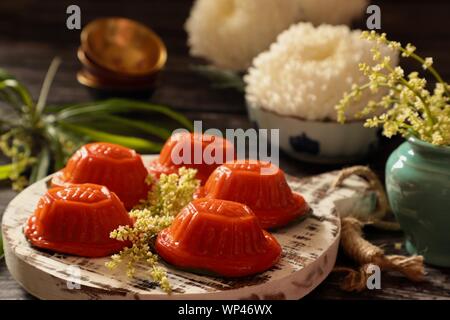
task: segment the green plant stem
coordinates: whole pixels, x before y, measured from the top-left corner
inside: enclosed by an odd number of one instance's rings
[[[61,64],[61,59],[57,57],[52,60],[52,61],[44,79],[36,107],[36,112],[39,116],[40,115],[45,107],[45,105],[47,101],[48,94],[55,76],[60,64]]]
[[[5,165],[1,165],[0,168],[0,180],[4,180],[9,178],[13,170],[13,165],[11,164],[7,164]]]
[[[21,111],[22,106],[14,95],[11,95],[10,92],[9,93],[6,87],[4,90],[0,91],[0,99],[6,102],[7,105],[11,107],[11,109],[19,113],[21,113],[22,109]]]
[[[45,133],[47,141],[49,142],[51,151],[53,151],[54,169],[54,170],[58,170],[64,167],[64,161],[65,159],[63,147],[59,139],[60,134],[61,134],[55,126],[50,124],[46,126],[46,131]]]
[[[37,158],[37,162],[33,165],[31,174],[29,179],[30,183],[33,183],[47,176],[48,171],[50,164],[50,150],[48,146],[43,146],[43,147],[39,154]]]
[[[449,90],[448,92],[447,84],[443,79],[436,69],[432,66],[431,66],[426,69],[435,77],[435,78],[437,81],[441,83],[444,87],[445,92],[449,95]],[[405,48],[401,47],[400,46],[399,50],[404,53],[409,55],[409,56],[417,61],[423,65],[425,64],[425,59],[414,53],[409,53]]]
[[[370,88],[371,82],[369,82],[357,87],[359,91],[362,91],[366,90]],[[397,92],[399,92],[400,91],[396,88],[392,87],[386,83],[386,84],[381,83],[377,83],[378,86],[388,88]],[[354,96],[356,95],[356,92],[352,92],[351,95]]]
[[[405,123],[403,123],[399,125],[409,130],[414,136],[419,137],[419,133],[415,130],[414,130],[412,126]]]
[[[135,149],[143,151],[154,152],[158,152],[162,149],[162,145],[144,139],[133,137],[114,134],[109,133],[92,129],[85,127],[64,122],[60,121],[59,124],[66,129],[71,131],[77,134],[82,135],[88,138],[92,141],[101,141],[113,143],[122,145],[126,147]]]

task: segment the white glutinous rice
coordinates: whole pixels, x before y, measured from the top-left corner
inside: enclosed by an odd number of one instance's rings
[[[262,108],[282,115],[293,116],[308,120],[316,120],[320,121],[329,120],[335,121],[337,117],[335,107],[345,92],[350,91],[353,84],[361,84],[366,83],[367,79],[359,69],[359,63],[364,62],[373,66],[371,49],[375,43],[360,38],[360,30],[352,31],[346,26],[321,25],[316,27],[309,23],[300,23],[293,26],[279,35],[277,41],[266,51],[257,56],[244,79],[246,83],[246,100],[251,108]],[[348,119],[354,119],[355,113],[367,105],[368,101],[377,97],[369,91],[363,94],[360,100],[350,105],[346,113]],[[390,55],[393,67],[398,63],[398,57],[396,52],[384,45],[380,48],[382,55]],[[385,95],[385,91],[381,88],[376,95]]]

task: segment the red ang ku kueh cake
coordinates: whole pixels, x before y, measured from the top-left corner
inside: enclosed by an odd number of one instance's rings
[[[177,173],[180,167],[192,168],[197,170],[196,178],[200,180],[203,185],[212,172],[219,166],[229,160],[234,160],[235,154],[233,144],[227,140],[217,136],[195,133],[179,133],[173,135],[168,139],[160,153],[159,158],[153,161],[149,165],[149,172],[153,174],[158,178],[161,173],[168,174]],[[212,159],[205,159],[210,155]],[[226,159],[228,154],[231,159]],[[216,154],[216,152],[221,152],[221,154]],[[187,152],[190,154],[183,154]],[[209,160],[216,160],[214,162]]]
[[[25,235],[31,243],[37,247],[51,250],[57,252],[88,257],[102,257],[118,252],[129,243],[116,240],[110,238],[110,232],[121,226],[132,225],[132,221],[122,203],[116,195],[103,186],[92,184],[81,184],[64,187],[52,188],[41,198],[33,215],[29,218],[24,230]]]
[[[219,167],[211,174],[204,187],[200,188],[195,197],[198,198],[202,197],[227,200],[238,202],[249,206],[258,218],[262,227],[268,229],[283,226],[295,219],[306,214],[310,210],[303,197],[299,194],[292,191],[286,181],[284,173],[277,166],[272,163],[254,160],[239,160],[237,161],[229,162]]]
[[[127,210],[131,209],[142,199],[146,199],[149,188],[146,182],[148,172],[143,163],[141,156],[133,150],[119,145],[108,143],[91,143],[80,148],[69,160],[65,168],[57,173],[56,173],[51,182],[52,186],[64,186],[70,184],[92,183],[106,186],[110,190],[114,192],[124,204]]]
[[[238,277],[250,275],[265,271],[277,263],[281,254],[281,248],[274,236],[262,229],[251,209],[242,204],[234,202],[214,199],[197,199],[188,204],[177,216],[171,226],[160,232],[157,238],[155,247],[159,255],[169,263],[182,268],[200,270],[227,277]]]
[[[141,157],[133,150],[109,143],[94,143],[83,146],[71,158],[64,169],[57,173],[52,180],[52,188],[41,198],[34,213],[27,222],[24,232],[29,241],[37,247],[63,253],[89,257],[106,256],[117,252],[131,244],[110,238],[110,232],[120,227],[134,224],[127,211],[148,195],[149,186],[145,182],[148,172],[158,176],[162,173],[178,173],[178,169],[183,166],[197,169],[199,177],[205,185],[198,190],[193,201],[179,213],[170,227],[159,233],[155,246],[156,250],[164,260],[178,267],[190,269],[199,269],[227,277],[239,277],[263,272],[278,262],[282,248],[271,234],[263,230],[282,226],[305,214],[309,209],[302,196],[292,192],[286,181],[283,171],[271,163],[253,160],[231,161],[219,166],[216,151],[221,149],[223,161],[230,154],[234,156],[234,147],[230,142],[219,137],[189,133],[172,136],[166,143],[159,158],[151,163],[148,171],[143,165]],[[190,163],[174,163],[173,152]],[[200,150],[202,155],[200,163],[196,163],[194,153]],[[204,154],[210,154],[216,162],[204,161]],[[187,155],[182,152],[190,149],[191,153]]]

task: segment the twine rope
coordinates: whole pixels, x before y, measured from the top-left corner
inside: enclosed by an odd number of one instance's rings
[[[409,257],[398,255],[385,255],[384,250],[364,239],[362,230],[365,225],[369,224],[383,229],[396,230],[400,229],[398,223],[383,221],[382,220],[390,210],[386,194],[380,181],[373,171],[367,167],[361,166],[355,166],[341,170],[332,187],[336,188],[340,187],[347,178],[355,174],[361,177],[367,181],[370,187],[377,195],[377,207],[374,214],[364,222],[352,217],[341,217],[341,237],[340,244],[345,254],[360,266],[356,269],[345,267],[336,266],[333,271],[336,272],[346,273],[340,288],[346,291],[355,291],[360,292],[367,288],[367,281],[371,274],[367,269],[371,264],[376,265],[383,271],[397,271],[403,274],[410,280],[416,282],[423,281],[425,274],[423,262],[423,256],[416,255]]]

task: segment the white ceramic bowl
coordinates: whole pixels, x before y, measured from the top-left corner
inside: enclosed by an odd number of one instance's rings
[[[348,163],[357,161],[367,156],[369,152],[375,149],[378,143],[377,128],[365,128],[362,121],[357,121],[340,124],[336,122],[328,121],[310,121],[288,116],[283,116],[266,110],[253,108],[248,107],[249,118],[253,122],[261,129],[279,129],[279,146],[281,150],[294,157],[303,161],[319,163]]]

